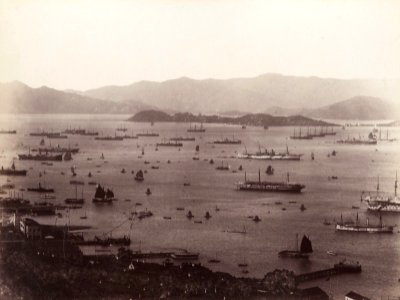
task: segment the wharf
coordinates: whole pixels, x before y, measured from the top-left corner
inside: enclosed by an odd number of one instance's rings
[[[308,273],[300,274],[295,276],[295,279],[296,285],[300,283],[312,280],[328,277],[341,274],[350,273],[360,273],[362,270],[361,265],[357,263],[355,264],[351,264],[343,262],[334,265],[334,267],[332,268],[320,270]]]

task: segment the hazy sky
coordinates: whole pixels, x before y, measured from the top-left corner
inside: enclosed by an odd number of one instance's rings
[[[43,85],[58,88],[88,89],[110,84],[123,85],[142,80],[163,80],[186,76],[200,79],[210,78],[250,77],[265,73],[343,78],[400,78],[400,1],[396,0],[285,0],[268,1],[236,0],[187,0],[105,1],[59,0],[37,1],[0,0],[0,82],[19,80],[35,87]]]

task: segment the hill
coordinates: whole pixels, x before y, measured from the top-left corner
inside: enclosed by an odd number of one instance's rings
[[[95,99],[90,97],[69,92],[65,92],[46,87],[32,88],[18,81],[8,83],[0,83],[0,98],[1,112],[4,113],[80,113],[135,113],[140,110],[154,108],[137,101],[124,101],[117,103],[111,101]]]
[[[359,120],[378,120],[399,118],[398,108],[393,104],[376,97],[357,96],[331,105],[316,109],[310,110],[303,113],[306,115],[312,117],[328,119]]]
[[[215,115],[194,115],[190,113],[178,113],[171,115],[161,111],[149,110],[145,111],[142,111],[129,118],[128,121],[141,122],[173,122],[212,123],[235,124],[240,125],[263,126],[328,126],[335,125],[323,121],[315,120],[305,117],[297,115],[297,116],[284,117],[280,116],[274,116],[267,114],[249,114],[239,117],[230,117]]]
[[[82,92],[87,96],[106,100],[123,101],[129,100],[134,101],[140,101],[149,105],[158,107],[163,110],[172,108],[181,111],[190,111],[196,113],[218,113],[228,110],[238,111],[265,112],[269,107],[278,105],[290,109],[311,109],[334,104],[339,101],[360,95],[365,95],[395,100],[394,95],[400,95],[400,82],[392,80],[364,80],[360,79],[350,80],[310,77],[285,76],[277,74],[267,74],[252,78],[238,78],[223,80],[213,79],[199,80],[191,79],[186,77],[160,82],[143,81],[124,86],[107,86]]]

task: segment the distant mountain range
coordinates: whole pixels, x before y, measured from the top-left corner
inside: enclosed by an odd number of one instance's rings
[[[300,114],[306,116],[315,118],[342,119],[400,119],[394,95],[400,95],[400,81],[366,80],[348,80],[328,79],[313,77],[302,77],[286,76],[275,74],[266,74],[252,78],[241,78],[222,80],[213,79],[201,80],[196,80],[185,77],[161,82],[144,81],[125,86],[108,86],[86,91],[68,90],[62,91],[46,87],[32,88],[20,82],[0,83],[0,98],[1,112],[22,113],[115,113],[134,114],[142,110],[157,109],[170,113],[190,111],[191,113],[216,114],[224,116],[239,116],[248,113],[264,113],[284,116]]]
[[[161,82],[144,81],[125,86],[107,86],[83,92],[84,95],[101,99],[118,101],[133,100],[142,102],[159,108],[163,110],[172,108],[182,111],[190,111],[194,113],[221,113],[227,110],[231,110],[251,112],[264,112],[269,108],[275,106],[292,109],[313,109],[333,104],[343,100],[362,95],[381,98],[396,101],[395,95],[400,95],[400,80],[344,80],[324,78],[286,76],[275,74],[266,74],[252,78],[239,78],[224,80],[211,79],[201,80],[196,80],[185,77]]]
[[[161,111],[153,110],[149,110],[145,111],[142,111],[136,114],[127,121],[142,122],[178,122],[201,123],[218,123],[257,126],[330,126],[334,124],[312,119],[297,115],[295,116],[284,117],[280,116],[274,116],[267,114],[248,114],[238,117],[222,117],[218,115],[194,115],[190,113],[178,113],[171,115]]]
[[[89,113],[87,114],[98,113],[109,114],[116,113],[132,114],[145,109],[151,109],[155,107],[136,101],[127,101],[115,102],[106,100],[96,99],[86,96],[73,93],[60,91],[46,87],[32,88],[18,81],[9,83],[0,83],[0,103],[1,113],[40,113],[44,114],[49,113]]]

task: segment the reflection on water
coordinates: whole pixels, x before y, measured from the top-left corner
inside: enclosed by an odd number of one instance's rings
[[[29,161],[16,161],[17,167],[29,169],[28,177],[12,178],[17,190],[42,183],[56,190],[54,203],[63,204],[66,197],[75,197],[75,187],[69,184],[71,179],[84,181],[86,185],[78,187],[78,194],[82,193],[86,201],[82,209],[63,213],[63,218],[47,217],[37,218],[41,223],[74,224],[88,224],[94,227],[86,234],[93,235],[113,231],[114,236],[130,234],[133,250],[165,250],[183,248],[201,253],[200,262],[213,269],[225,271],[243,277],[237,264],[245,260],[249,265],[249,276],[260,277],[276,268],[288,268],[300,273],[331,266],[342,258],[361,262],[363,269],[362,274],[339,276],[328,281],[311,282],[306,285],[317,285],[337,295],[343,295],[353,289],[375,297],[400,293],[400,270],[396,267],[400,263],[398,230],[392,235],[371,235],[336,233],[333,226],[323,225],[324,220],[337,220],[342,213],[345,218],[355,217],[357,211],[363,221],[368,214],[371,222],[378,222],[378,216],[366,212],[365,205],[359,202],[361,191],[374,190],[379,174],[381,191],[393,192],[395,173],[400,161],[399,142],[383,142],[375,146],[355,146],[334,144],[335,139],[368,134],[370,128],[355,127],[344,130],[337,128],[338,135],[307,141],[287,139],[294,128],[260,128],[207,124],[205,133],[190,134],[196,137],[196,142],[184,142],[182,149],[160,146],[157,152],[155,144],[163,138],[187,135],[188,124],[157,123],[152,127],[147,123],[122,122],[129,116],[117,115],[21,115],[15,116],[1,115],[0,128],[18,130],[18,135],[0,135],[1,165],[9,166],[18,153],[26,153],[30,147],[38,147],[41,138],[28,136],[30,132],[45,130],[56,132],[72,127],[98,131],[104,135],[114,135],[116,128],[123,126],[135,134],[144,130],[153,130],[160,133],[160,137],[144,138],[111,142],[95,140],[87,136],[70,136],[65,140],[46,140],[46,145],[79,146],[81,151],[70,162],[54,162],[52,167]],[[291,181],[307,185],[303,193],[298,195],[240,192],[235,189],[235,182],[243,179],[245,170],[248,178],[258,179],[259,167],[263,179],[268,165],[272,165],[276,172],[267,178],[276,181],[285,180],[288,171]],[[231,157],[245,150],[256,151],[259,146],[284,152],[287,144],[291,152],[305,154],[299,162],[239,160]],[[309,260],[280,259],[277,254],[280,250],[295,248],[295,235],[308,234],[313,243],[314,252]],[[119,200],[110,205],[96,205],[91,202],[96,187],[88,185],[88,181],[95,181],[112,189]],[[153,217],[126,222],[132,211],[147,209],[154,213]],[[243,141],[242,145],[212,145],[210,141],[233,136]],[[400,215],[391,214],[383,216],[386,224],[400,224]],[[133,172],[146,169],[143,182],[135,182]],[[24,197],[34,201],[40,201],[40,195],[24,192]],[[218,171],[214,168],[223,162],[231,167],[230,171]],[[400,138],[400,129],[390,128],[390,138]],[[199,160],[193,160],[196,145],[200,145]],[[247,217],[257,215],[263,220],[257,224]],[[208,260],[217,256],[221,264],[209,264]],[[189,209],[195,217],[190,221],[185,217]],[[338,252],[337,257],[326,255],[328,250]],[[77,176],[72,178],[71,167],[75,168]],[[246,234],[225,232],[244,230]],[[6,183],[6,177],[0,177],[0,184]],[[208,220],[204,216],[207,211],[212,215]],[[327,157],[335,149],[338,155]],[[299,208],[302,203],[307,209],[302,212]],[[146,195],[147,187],[151,189],[152,195]],[[337,176],[338,180],[328,180],[332,176]],[[214,166],[209,163],[209,159],[214,159]],[[311,161],[311,151],[316,157]],[[88,219],[80,219],[86,213]],[[237,170],[241,164],[244,171]],[[103,152],[105,159],[99,158]],[[359,206],[358,211],[351,206]],[[184,206],[184,211],[176,210]],[[93,176],[88,179],[89,171]]]

